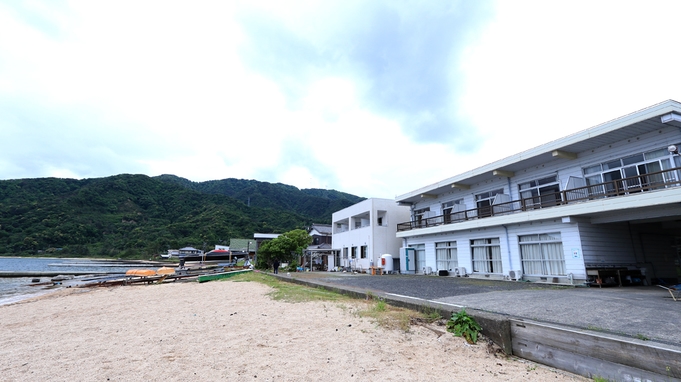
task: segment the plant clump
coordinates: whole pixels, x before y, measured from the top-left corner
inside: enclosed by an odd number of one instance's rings
[[[449,321],[447,322],[446,327],[448,332],[452,332],[456,336],[463,337],[469,344],[473,344],[477,343],[478,335],[482,329],[480,325],[476,322],[474,318],[470,316],[463,309],[457,313],[453,314]]]

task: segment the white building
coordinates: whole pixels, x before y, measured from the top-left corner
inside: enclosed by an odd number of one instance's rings
[[[412,263],[411,268],[418,274],[428,267],[437,270],[448,270],[452,276],[459,270],[473,277],[508,278],[561,283],[584,283],[622,285],[644,283],[664,279],[674,282],[681,276],[680,258],[677,250],[681,240],[681,159],[675,147],[681,147],[681,103],[670,100],[653,106],[399,196],[395,201],[411,208],[411,217],[398,225],[397,234],[404,248],[401,267],[405,268],[406,253]]]
[[[389,254],[398,259],[402,239],[396,238],[396,228],[398,223],[409,219],[410,213],[408,207],[400,206],[396,204],[395,200],[371,198],[363,201],[332,214],[332,248],[340,252],[340,266],[360,270],[366,270],[373,265],[379,266],[382,254]]]

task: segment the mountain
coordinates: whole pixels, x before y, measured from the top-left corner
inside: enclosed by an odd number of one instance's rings
[[[123,174],[109,177],[79,180],[51,178],[0,180],[0,255],[39,255],[53,254],[75,256],[148,257],[171,248],[189,246],[211,248],[216,244],[228,244],[230,239],[252,237],[253,232],[280,233],[318,223],[330,223],[332,213],[364,199],[359,197],[335,191],[323,190],[300,190],[292,186],[247,180],[226,179],[217,181],[195,182],[171,175],[153,176]]]
[[[201,182],[194,182],[172,175],[162,175],[154,178],[164,182],[178,185],[201,193],[228,196],[253,207],[280,209],[291,211],[314,219],[319,222],[324,221],[330,222],[332,213],[363,200],[363,198],[333,190],[315,189],[305,189],[301,190],[296,187],[279,183],[275,184],[253,180],[233,179],[234,178]]]

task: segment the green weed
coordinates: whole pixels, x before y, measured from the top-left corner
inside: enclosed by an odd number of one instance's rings
[[[478,323],[470,316],[463,309],[452,316],[446,325],[447,331],[454,333],[455,336],[461,336],[465,338],[467,342],[473,344],[477,343],[478,334],[482,329]]]

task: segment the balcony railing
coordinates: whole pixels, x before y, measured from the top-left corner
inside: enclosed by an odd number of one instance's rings
[[[681,186],[681,166],[672,169],[605,182],[532,197],[455,212],[449,214],[425,218],[419,220],[401,223],[397,224],[397,231],[404,231],[455,223],[476,219],[491,217],[546,208],[604,198],[616,197],[662,189]]]

